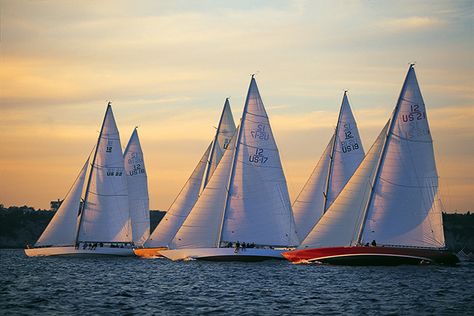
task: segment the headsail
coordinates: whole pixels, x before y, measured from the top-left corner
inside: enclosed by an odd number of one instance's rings
[[[167,247],[189,214],[197,199],[198,198],[203,178],[212,144],[212,142],[207,148],[191,175],[163,218],[153,232],[145,244],[146,247]]]
[[[225,151],[229,145],[231,139],[235,133],[236,128],[232,113],[230,106],[229,100],[230,99],[226,98],[225,102],[219,122],[214,140],[212,144],[212,148],[210,153],[209,158],[208,164],[203,182],[203,188],[204,188],[214,172],[218,164],[222,158]]]
[[[132,231],[132,239],[135,245],[141,245],[148,239],[150,232],[149,194],[148,196],[147,174],[145,166],[143,153],[136,128],[135,128],[128,143],[124,152],[124,156],[125,170],[127,178],[127,183],[129,198],[130,212]]]
[[[110,103],[109,102],[106,112],[97,145],[88,181],[83,209],[80,219],[77,241],[124,242],[132,242],[132,235],[129,208],[127,180],[124,168],[124,162],[121,144],[118,130],[115,121]]]
[[[221,231],[220,241],[231,241],[252,242],[265,245],[285,246],[298,245],[298,240],[285,177],[283,171],[278,151],[264,105],[259,93],[255,79],[252,76],[235,147],[233,165],[231,169],[229,190],[224,210],[224,218]]]
[[[219,239],[219,231],[226,195],[235,144],[235,137],[234,135],[228,148],[225,152],[212,177],[202,192],[198,200],[172,240],[169,248],[197,248],[216,247]]]
[[[363,221],[365,207],[370,196],[371,188],[385,140],[389,123],[388,122],[358,168],[336,199],[298,248],[300,249],[309,248],[318,248],[340,246],[350,246],[357,243],[357,236]]]
[[[302,240],[305,238],[324,213],[331,205],[349,180],[365,156],[356,122],[351,110],[346,91],[343,98],[335,131],[321,158],[303,189],[293,205],[298,236]]]
[[[379,244],[441,248],[445,246],[444,235],[442,225],[442,217],[438,195],[438,176],[434,156],[433,144],[424,103],[412,64],[409,69],[396,107],[393,114],[393,122],[389,130],[386,144],[374,184],[373,193],[367,209],[367,219],[362,235],[362,242],[374,240]]]
[[[89,161],[89,156],[70,190],[61,204],[61,205],[52,219],[34,246],[48,246],[52,245],[57,246],[74,245],[77,231],[77,220],[81,202],[81,195],[83,190],[86,173]]]

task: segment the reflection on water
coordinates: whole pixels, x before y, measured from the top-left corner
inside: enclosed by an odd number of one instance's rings
[[[171,262],[165,259],[116,258],[112,257],[94,258],[63,258],[57,257],[27,258],[21,250],[0,250],[0,314],[161,314],[222,314],[229,315],[296,314],[326,315],[331,314],[445,314],[462,315],[474,312],[474,264],[464,264],[457,267],[424,266],[376,267],[344,267],[313,265],[294,265],[285,261],[271,261],[256,263],[224,263],[193,261],[185,262]]]

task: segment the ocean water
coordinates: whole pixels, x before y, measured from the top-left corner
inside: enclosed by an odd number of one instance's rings
[[[474,315],[474,263],[462,264],[456,267],[428,266],[371,267],[350,267],[315,265],[295,265],[285,261],[270,261],[255,263],[190,261],[186,262],[171,262],[165,259],[151,259],[108,257],[84,258],[62,257],[27,258],[21,250],[0,250],[0,315],[32,314],[37,315],[109,315],[193,315],[200,314],[223,315],[326,315],[352,314],[375,315],[387,314],[400,315]]]

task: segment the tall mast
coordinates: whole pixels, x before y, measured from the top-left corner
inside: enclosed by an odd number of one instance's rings
[[[337,137],[341,119],[342,113],[342,109],[344,102],[344,97],[346,97],[347,91],[346,89],[344,92],[343,100],[340,109],[338,117],[338,119],[336,127],[334,134],[334,138],[332,143],[332,147],[330,157],[330,162],[329,166],[328,171],[325,188],[324,197],[323,214],[326,212],[327,206],[329,189],[332,173],[334,158],[334,154],[336,145]]]
[[[367,218],[369,208],[370,208],[375,188],[378,182],[378,179],[381,169],[382,162],[384,161],[386,155],[388,139],[392,133],[394,126],[400,107],[400,103],[404,94],[406,87],[409,72],[413,69],[414,64],[410,64],[408,72],[406,76],[395,108],[392,115],[389,128],[386,135],[385,140],[379,160],[377,166],[376,172],[371,185],[371,189],[363,215],[362,223],[361,223],[357,238],[357,244],[360,244],[363,232]]]
[[[235,166],[237,159],[238,151],[240,143],[241,137],[241,133],[246,116],[250,95],[250,90],[254,81],[254,74],[252,74],[251,79],[243,112],[241,120],[240,125],[237,132],[237,138],[235,144],[235,146],[230,173],[230,175],[227,187],[224,207],[219,233],[217,244],[217,248],[221,247],[220,246],[222,235],[223,226],[224,224],[226,211],[228,207],[230,193],[231,187],[235,173]]]
[[[91,168],[89,174],[84,200],[81,211],[80,216],[79,222],[76,234],[76,237],[75,244],[78,245],[78,241],[81,225],[82,227],[82,220],[89,193],[90,186],[91,182],[93,169],[95,164],[98,148],[102,135],[105,123],[105,121],[110,107],[111,109],[111,102],[108,102],[106,111],[104,117],[100,132],[95,149],[93,159],[91,164]]]
[[[212,161],[214,155],[216,144],[217,143],[221,125],[226,107],[229,98],[226,98],[226,100],[219,120],[219,124],[213,141],[210,153],[209,153],[207,165],[205,172],[205,176],[201,190],[201,193],[207,184],[209,179],[209,175],[211,167]]]

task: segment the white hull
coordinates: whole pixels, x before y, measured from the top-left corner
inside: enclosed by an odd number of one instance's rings
[[[53,247],[35,248],[25,249],[25,253],[28,257],[49,256],[88,256],[101,255],[124,256],[134,256],[133,249],[129,248],[119,248],[99,247],[93,250],[89,249],[83,249],[81,248],[77,249],[73,246],[65,246],[63,247]]]
[[[163,250],[159,252],[161,255],[173,261],[182,260],[198,259],[203,260],[226,261],[258,261],[272,259],[283,259],[282,252],[289,250],[285,250],[250,248],[241,249],[237,250],[233,248],[192,248],[188,249]]]

